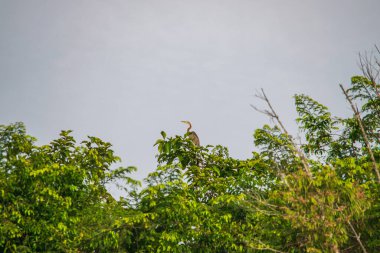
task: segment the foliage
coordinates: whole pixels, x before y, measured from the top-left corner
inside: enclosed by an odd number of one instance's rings
[[[306,95],[295,95],[295,104],[298,115],[296,120],[302,135],[297,141],[288,133],[264,93],[262,98],[267,102],[270,110],[262,110],[276,121],[274,126],[265,125],[254,132],[255,151],[250,158],[242,160],[231,157],[227,148],[219,145],[198,146],[193,144],[189,135],[168,137],[164,131],[155,145],[157,149],[157,168],[145,180],[145,188],[135,188],[139,183],[126,176],[134,167],[111,169],[112,165],[120,160],[111,149],[111,144],[92,136],[78,146],[69,131],[62,131],[60,138],[44,146],[35,146],[35,139],[27,135],[22,123],[0,127],[0,251],[7,252],[248,252],[380,252],[380,184],[376,173],[380,164],[380,86],[367,76],[353,76],[351,87],[343,91],[354,112],[351,117],[343,118],[332,116],[327,107]],[[117,201],[106,191],[106,183],[124,179],[126,192],[125,197]]]
[[[294,252],[337,252],[346,248],[350,250],[359,251],[361,242],[368,250],[375,251],[380,247],[374,238],[379,237],[378,222],[373,221],[379,218],[378,186],[365,145],[355,117],[344,119],[331,116],[326,107],[306,95],[296,95],[295,99],[300,129],[305,133],[305,142],[300,145],[300,152],[304,151],[306,156],[300,156],[295,140],[278,126],[271,127],[267,125],[255,131],[255,143],[261,152],[254,152],[252,158],[244,160],[233,159],[229,156],[227,148],[220,146],[197,147],[185,136],[168,137],[162,131],[162,139],[157,140],[159,167],[146,179],[148,186],[139,194],[140,200],[136,208],[140,213],[132,220],[124,221],[130,228],[135,227],[139,228],[134,237],[134,248],[127,248],[132,251],[151,252],[250,252],[263,251]],[[373,133],[373,129],[378,129],[377,121],[373,119],[377,109],[363,100],[364,121],[370,134],[374,153],[379,161],[378,141]],[[350,91],[352,97],[359,98],[361,90],[356,86],[360,84],[354,76]],[[307,163],[311,170],[311,175],[305,172],[302,159],[307,159]]]
[[[246,243],[244,233],[245,227],[250,226],[246,222],[247,209],[244,205],[244,189],[266,184],[264,180],[269,180],[263,170],[252,170],[256,163],[255,161],[240,161],[230,157],[227,150],[220,146],[197,147],[189,139],[178,136],[166,139],[164,134],[164,138],[157,143],[160,153],[158,157],[160,164],[157,170],[149,175],[147,180],[148,186],[141,193],[141,200],[137,207],[141,213],[140,219],[137,220],[138,227],[143,228],[139,232],[135,242],[129,250],[135,252],[190,252],[194,251],[211,252],[237,251],[243,249]],[[123,221],[129,223],[129,219]],[[166,148],[169,144],[171,148]]]
[[[111,235],[100,241],[95,240],[99,231],[110,227],[120,206],[106,190],[105,185],[112,180],[126,178],[126,174],[131,172],[134,168],[119,168],[111,171],[110,166],[119,160],[110,148],[111,144],[91,136],[78,147],[69,131],[62,131],[59,139],[53,141],[48,145],[38,146],[34,145],[35,139],[25,134],[25,126],[20,123],[7,126],[0,126],[0,248],[0,252],[45,252],[49,251],[68,252],[80,250],[100,249],[105,250],[117,247],[117,240]]]

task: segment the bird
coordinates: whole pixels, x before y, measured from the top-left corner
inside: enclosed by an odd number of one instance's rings
[[[191,127],[192,129],[192,124],[188,121],[180,121],[183,123],[187,124],[189,126],[187,130],[188,135],[190,139],[195,145],[199,147],[200,145],[199,137],[198,136],[194,131],[190,131]]]

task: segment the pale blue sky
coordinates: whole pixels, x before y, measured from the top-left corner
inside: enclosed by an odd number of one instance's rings
[[[268,120],[250,108],[251,103],[260,104],[254,97],[255,90],[263,87],[287,125],[294,133],[295,127],[292,94],[307,93],[328,106],[337,114],[349,113],[348,108],[338,88],[338,83],[348,84],[350,76],[359,73],[357,66],[357,52],[372,49],[374,44],[380,44],[380,0],[360,0],[313,1],[303,0],[274,1],[268,0],[193,0],[189,1],[169,0],[117,0],[97,1],[67,0],[63,1],[41,0],[0,0],[0,125],[23,120],[30,134],[38,138],[40,143],[45,143],[57,137],[61,129],[72,129],[77,138],[82,139],[87,135],[94,135],[111,142],[125,166],[134,165],[140,168],[134,178],[141,179],[155,168],[155,149],[153,145],[162,129],[170,135],[183,134],[186,128],[180,121],[190,119],[203,144],[221,144],[227,146],[234,157],[248,158],[253,149],[252,132]]]

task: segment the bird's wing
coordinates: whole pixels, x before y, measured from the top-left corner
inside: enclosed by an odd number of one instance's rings
[[[196,146],[200,146],[200,143],[198,135],[194,132],[191,132],[189,136],[192,141]]]

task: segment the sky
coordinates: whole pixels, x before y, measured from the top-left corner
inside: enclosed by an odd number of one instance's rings
[[[371,50],[380,43],[380,0],[287,0],[193,0],[189,1],[173,0],[67,0],[63,1],[41,0],[0,0],[0,124],[9,124],[18,121],[24,122],[29,134],[38,138],[38,144],[46,144],[58,137],[61,130],[71,129],[78,141],[85,139],[88,134],[112,143],[116,154],[122,158],[121,166],[137,166],[138,170],[132,177],[141,180],[154,170],[156,165],[154,144],[163,129],[169,135],[183,135],[187,127],[180,120],[190,120],[203,145],[223,145],[228,147],[232,156],[240,159],[249,158],[254,149],[252,133],[269,120],[251,108],[250,104],[264,106],[254,95],[258,89],[263,88],[290,132],[297,135],[293,94],[305,93],[329,107],[336,116],[346,115],[350,112],[337,84],[349,85],[351,76],[359,74],[358,53]],[[113,195],[123,194],[111,187]]]

